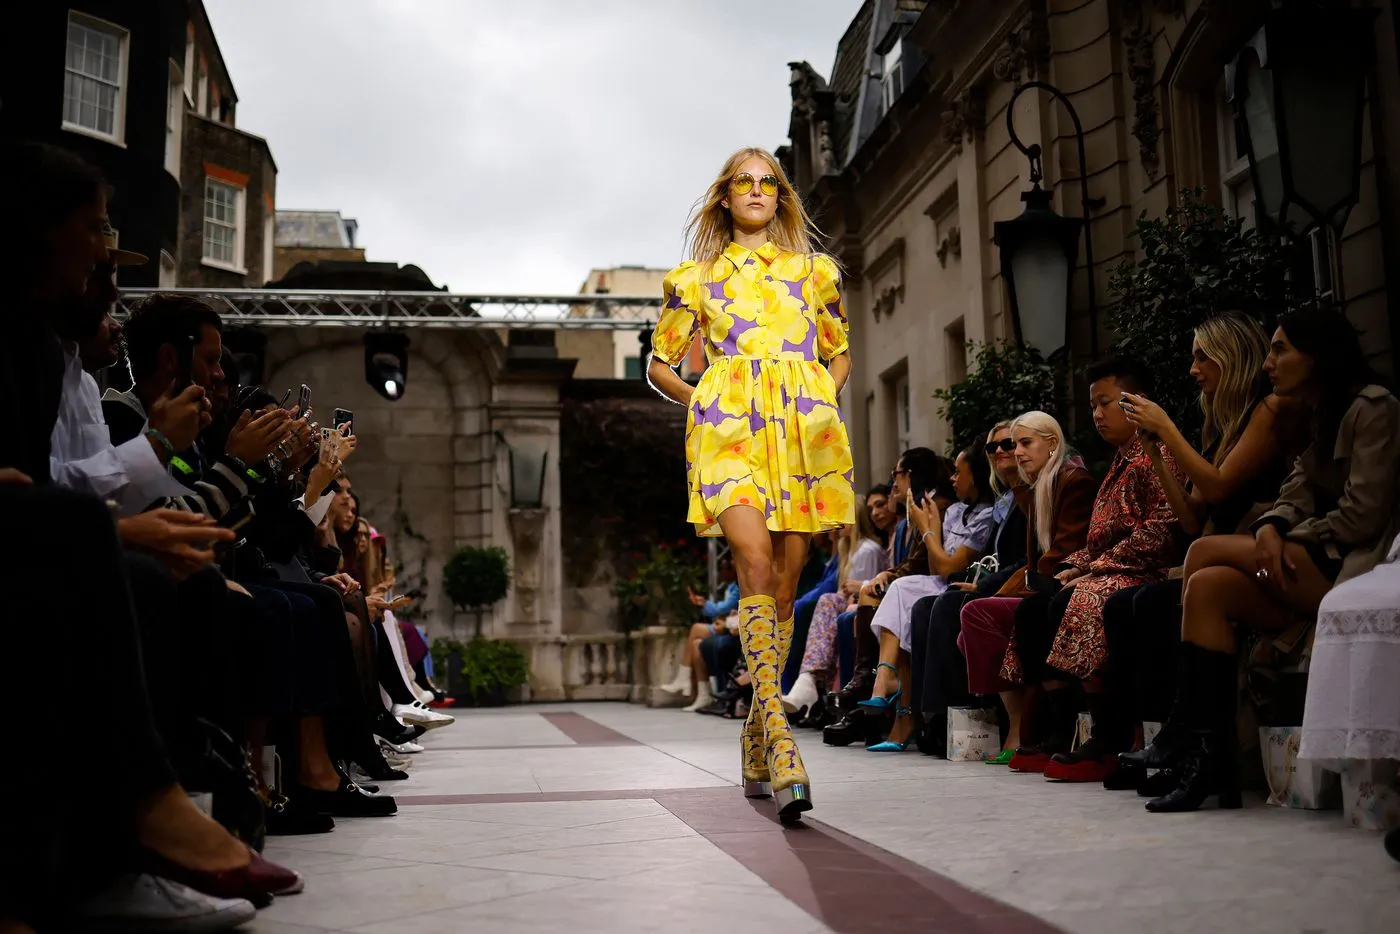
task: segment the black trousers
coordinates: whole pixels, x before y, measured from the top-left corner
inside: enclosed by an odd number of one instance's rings
[[[913,605],[911,620],[911,668],[913,697],[915,712],[923,714],[926,719],[939,720],[945,717],[947,708],[953,706],[970,706],[972,699],[968,691],[966,659],[956,643],[961,630],[960,614],[963,605],[981,595],[974,592],[951,590],[941,595],[922,598]]]
[[[741,659],[742,654],[740,641],[737,636],[727,632],[711,635],[701,640],[699,650],[710,674],[718,680],[720,691],[727,690],[731,681],[730,675]]]
[[[1036,594],[1022,600],[1015,612],[1015,641],[1024,676],[1024,683],[1029,686],[1070,677],[1048,665],[1047,660],[1073,590],[1062,588],[1053,595]]]
[[[152,715],[135,611],[114,524],[106,506],[95,498],[59,489],[0,484],[0,538],[10,546],[0,566],[0,623],[5,633],[5,649],[0,654],[0,701],[16,732],[24,729],[17,715],[51,690],[53,674],[46,662],[61,659],[92,707],[95,719],[81,735],[45,745],[42,754],[17,760],[15,743],[0,746],[0,800],[6,802],[0,822],[0,916],[18,917],[43,930],[57,907],[107,882],[128,863],[134,846],[136,803],[176,781]]]
[[[1126,705],[1133,722],[1149,721],[1164,722],[1170,714],[1176,691],[1176,658],[1180,641],[1182,580],[1153,583],[1115,593],[1105,603],[1103,618],[1108,648],[1108,661],[1103,674],[1108,688]]]
[[[264,584],[246,584],[246,588],[252,596],[257,613],[267,663],[278,665],[287,686],[286,694],[280,697],[285,706],[283,712],[297,716],[320,714],[337,706],[339,702],[331,656],[333,643],[312,599],[301,594],[289,592]],[[268,696],[269,708],[276,698]],[[269,710],[268,715],[277,716],[276,711]]]

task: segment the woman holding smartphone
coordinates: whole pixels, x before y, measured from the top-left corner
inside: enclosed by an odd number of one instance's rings
[[[740,587],[740,640],[755,692],[741,740],[744,792],[751,796],[775,795],[782,820],[793,821],[812,806],[809,780],[781,702],[780,676],[791,644],[797,584],[812,534],[854,522],[853,468],[849,441],[836,399],[851,370],[837,263],[814,249],[814,227],[776,158],[760,148],[745,148],[730,156],[697,204],[689,226],[692,257],[665,276],[663,310],[653,335],[647,379],[665,396],[688,407],[686,446],[690,495],[688,518],[701,536],[726,536],[733,554]],[[703,336],[709,367],[694,388],[672,370],[686,355],[697,330]]]

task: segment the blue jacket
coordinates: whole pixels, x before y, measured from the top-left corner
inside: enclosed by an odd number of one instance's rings
[[[821,596],[836,592],[839,585],[838,577],[839,573],[839,555],[833,554],[827,565],[824,575],[810,590],[799,596],[794,605],[794,616],[800,616],[805,612],[809,617],[814,611],[815,605]]]
[[[726,617],[738,608],[740,597],[740,590],[737,582],[731,582],[726,588],[723,598],[717,602],[713,600],[707,600],[702,608],[702,613],[711,620],[718,618]]]

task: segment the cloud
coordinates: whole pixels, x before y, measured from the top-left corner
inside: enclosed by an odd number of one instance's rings
[[[632,263],[668,267],[682,258],[681,230],[691,205],[728,153],[751,143],[773,148],[785,142],[789,114],[788,61],[807,60],[827,75],[839,39],[860,6],[859,0],[768,0],[763,4],[733,0],[337,0],[204,0],[238,96],[238,125],[268,139],[279,167],[277,202],[283,209],[337,209],[356,219],[370,259],[418,264],[436,281],[462,292],[574,292],[590,268]]]

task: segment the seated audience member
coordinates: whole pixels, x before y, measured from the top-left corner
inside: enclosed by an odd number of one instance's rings
[[[1131,749],[1132,725],[1123,718],[1124,706],[1105,693],[1100,673],[1108,656],[1102,614],[1105,599],[1117,591],[1163,579],[1177,559],[1175,518],[1146,449],[1162,444],[1142,437],[1124,415],[1124,394],[1150,395],[1150,378],[1141,364],[1126,358],[1110,358],[1087,368],[1094,429],[1117,450],[1097,494],[1084,547],[1066,557],[1056,579],[1063,587],[1051,600],[1046,613],[1032,605],[1018,608],[1016,627],[1017,650],[1008,654],[1004,675],[1043,686],[1052,716],[1051,731],[1036,753],[1016,757],[1009,765],[1020,771],[1044,771],[1047,779],[1075,782],[1101,782],[1117,765],[1116,753]],[[1087,695],[1093,726],[1092,737],[1077,750],[1070,752],[1074,715],[1079,707],[1074,680]],[[1170,474],[1180,473],[1171,454],[1158,452]]]
[[[789,653],[780,667],[780,686],[783,691],[790,690],[800,674],[800,665],[816,606],[821,597],[834,593],[839,589],[839,556],[833,533],[820,531],[812,536],[805,565],[799,577],[797,594],[791,615],[793,632],[788,642]]]
[[[1263,365],[1268,352],[1268,337],[1254,320],[1236,312],[1206,320],[1195,332],[1190,373],[1200,387],[1200,406],[1205,418],[1201,432],[1203,453],[1196,452],[1161,407],[1133,393],[1124,398],[1124,414],[1139,430],[1159,437],[1188,479],[1184,489],[1153,445],[1147,451],[1177,520],[1187,536],[1231,534],[1244,530],[1255,514],[1271,506],[1288,468],[1281,399],[1273,395]],[[1107,599],[1103,614],[1109,661],[1104,673],[1107,690],[1124,706],[1128,722],[1161,722],[1167,718],[1175,691],[1174,668],[1161,662],[1176,655],[1180,640],[1180,609],[1183,581],[1178,577],[1120,591]],[[1107,787],[1145,789],[1146,769],[1132,764],[1104,780]],[[1157,784],[1170,780],[1164,773]]]
[[[994,495],[990,482],[990,466],[980,445],[972,445],[957,455],[951,480],[956,501],[944,503],[941,489],[916,501],[912,490],[905,508],[919,532],[927,553],[927,572],[892,580],[882,595],[870,626],[881,644],[876,680],[871,697],[859,703],[874,711],[896,710],[894,725],[886,741],[867,748],[874,752],[905,751],[915,728],[911,707],[897,703],[903,695],[903,685],[913,683],[909,673],[910,619],[915,601],[947,590],[949,578],[959,575],[980,557],[990,538]],[[862,599],[873,599],[873,588]]]
[[[859,706],[859,702],[870,697],[875,685],[881,643],[870,627],[880,599],[891,581],[914,575],[928,575],[930,568],[928,544],[918,533],[916,524],[909,518],[901,522],[894,535],[892,559],[901,559],[889,570],[883,571],[865,584],[858,595],[858,607],[852,622],[856,652],[855,671],[847,684],[830,695],[831,701],[844,715],[823,730],[823,741],[830,745],[848,745],[859,737],[870,738],[879,726],[879,720],[865,717],[866,709]],[[952,462],[927,448],[912,448],[902,454],[892,474],[891,497],[897,502],[908,501],[911,489],[923,492],[941,491],[947,506],[957,499],[951,478],[955,469]]]
[[[0,777],[6,801],[33,803],[36,787],[63,807],[12,806],[0,842],[0,924],[47,930],[197,928],[212,931],[236,928],[276,894],[301,890],[298,875],[267,862],[197,809],[177,782],[152,717],[126,569],[112,514],[99,498],[51,485],[51,448],[65,385],[64,352],[54,325],[85,290],[95,266],[108,260],[102,234],[106,219],[105,186],[96,171],[74,155],[55,147],[7,140],[0,143],[0,171],[8,182],[0,191],[0,246],[11,266],[10,300],[2,314],[6,340],[0,341],[0,400],[5,430],[0,433],[0,539],[24,543],[0,564],[0,579],[8,594],[0,613],[10,640],[0,656],[0,699],[13,711],[50,692],[49,672],[35,660],[57,654],[109,708],[101,726],[78,742],[59,742]],[[94,766],[104,773],[95,792]]]
[[[1077,457],[1071,457],[1060,423],[1045,412],[1033,411],[1017,417],[1010,426],[1021,484],[1016,490],[1017,505],[1027,517],[1026,560],[991,597],[976,598],[962,607],[960,644],[966,658],[969,692],[978,695],[999,695],[1010,723],[1002,752],[988,764],[1008,765],[1023,747],[1030,752],[1022,734],[1023,716],[1030,700],[1030,689],[1001,673],[1006,657],[1014,648],[1016,612],[1023,602],[1035,605],[1043,612],[1057,586],[1054,576],[1068,556],[1083,548],[1097,485]]]
[[[717,573],[720,586],[714,598],[707,599],[691,591],[690,598],[706,621],[693,624],[686,643],[682,660],[672,681],[659,688],[666,693],[689,696],[694,693],[693,703],[685,709],[693,711],[709,705],[715,699],[710,683],[711,673],[705,667],[704,660],[699,653],[699,645],[705,638],[726,633],[725,620],[739,605],[739,588],[731,556],[723,555],[717,563]],[[723,672],[713,673],[722,676]]]
[[[857,508],[856,523],[844,529],[837,547],[839,592],[821,595],[817,602],[800,666],[800,674],[791,692],[783,696],[784,709],[800,718],[813,707],[829,683],[836,667],[836,619],[851,603],[854,595],[864,583],[887,568],[888,558],[873,517],[871,503],[886,499],[888,495],[875,488]]]
[[[1178,702],[1152,746],[1126,759],[1153,767],[1178,765],[1180,781],[1171,793],[1148,802],[1148,810],[1163,812],[1194,810],[1216,792],[1223,807],[1239,807],[1235,705],[1237,693],[1235,625],[1272,632],[1285,627],[1299,614],[1313,614],[1332,587],[1371,571],[1385,554],[1396,531],[1397,477],[1400,473],[1400,402],[1378,382],[1367,364],[1356,332],[1341,310],[1310,308],[1282,315],[1264,367],[1279,397],[1304,402],[1313,413],[1309,445],[1296,462],[1272,509],[1252,525],[1253,535],[1220,535],[1201,539],[1190,547],[1185,567]]]
[[[946,716],[948,707],[972,705],[967,682],[967,663],[957,643],[961,630],[961,607],[980,596],[993,596],[1015,571],[1024,565],[1027,545],[1027,521],[1025,513],[1017,506],[1015,490],[1019,480],[1010,420],[999,423],[988,433],[984,451],[990,465],[989,482],[995,496],[988,552],[995,562],[973,582],[953,582],[945,594],[925,597],[916,602],[910,616],[910,640],[911,704],[914,708],[921,752],[942,757],[946,748]]]

